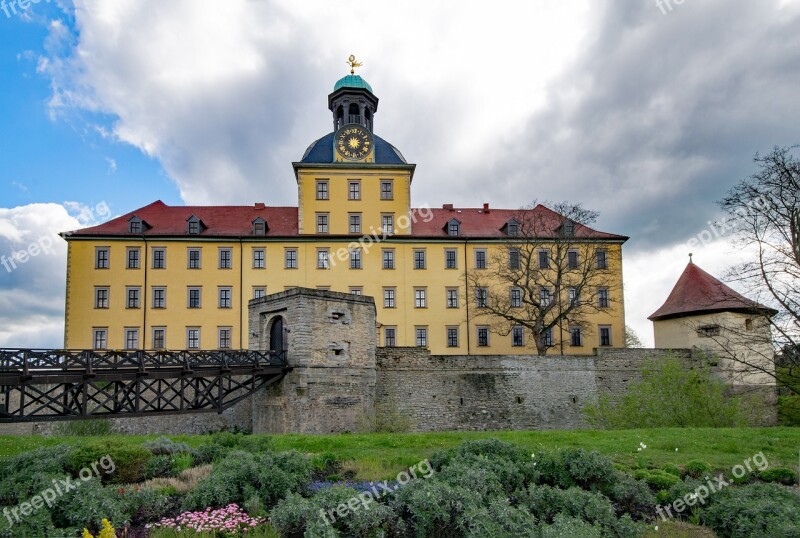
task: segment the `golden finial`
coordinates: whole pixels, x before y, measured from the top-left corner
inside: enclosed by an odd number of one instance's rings
[[[355,73],[355,68],[360,67],[364,64],[362,63],[357,61],[355,56],[351,54],[348,59],[347,63],[350,65],[351,69],[350,73],[353,74]]]

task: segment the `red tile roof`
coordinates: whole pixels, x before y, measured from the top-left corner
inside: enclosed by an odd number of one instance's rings
[[[130,235],[128,221],[135,215],[147,224],[144,236],[187,236],[187,220],[193,215],[199,218],[205,227],[199,236],[229,237],[252,236],[252,221],[260,216],[268,223],[267,237],[289,237],[298,235],[298,209],[294,207],[266,207],[261,204],[250,206],[168,206],[160,200],[99,225],[75,231],[66,235],[76,237],[87,236]],[[414,219],[412,223],[413,237],[448,237],[446,228],[451,219],[457,219],[461,226],[459,238],[508,238],[504,228],[509,221],[521,214],[519,210],[479,208],[446,208],[441,209],[419,208],[411,209]],[[529,213],[549,231],[541,236],[555,238],[563,217],[542,205],[538,205]],[[627,237],[597,231],[583,225],[576,225],[575,234],[577,238],[625,241]]]
[[[652,321],[656,321],[693,315],[727,311],[740,312],[752,312],[756,310],[771,316],[778,312],[744,297],[690,261],[665,302],[659,309],[648,318]]]

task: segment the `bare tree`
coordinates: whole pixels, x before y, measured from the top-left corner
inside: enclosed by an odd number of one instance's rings
[[[643,348],[644,345],[641,339],[633,328],[628,325],[625,325],[625,348]]]
[[[768,324],[769,330],[754,334],[752,327],[725,327],[726,338],[718,343],[724,347],[731,359],[744,368],[775,377],[783,377],[790,389],[797,393],[800,379],[800,272],[800,161],[792,153],[796,147],[776,147],[767,156],[756,155],[754,160],[759,169],[732,189],[719,204],[730,216],[724,224],[735,231],[735,241],[739,247],[753,253],[753,259],[731,268],[727,280],[737,283],[744,293],[768,309],[754,305],[753,313],[761,323]],[[773,364],[776,350],[780,350],[784,369],[781,374],[774,371]]]
[[[504,336],[511,334],[515,327],[522,327],[535,345],[538,355],[544,355],[556,344],[554,334],[557,330],[561,340],[569,339],[570,329],[580,327],[583,335],[592,332],[586,318],[589,313],[610,308],[615,301],[614,294],[620,287],[614,267],[619,262],[607,252],[607,244],[596,240],[602,235],[587,226],[597,219],[598,213],[564,201],[549,208],[542,205],[531,205],[519,210],[509,222],[509,240],[494,252],[485,270],[477,269],[467,273],[468,301],[474,298],[477,308],[474,318],[485,319],[492,332]]]

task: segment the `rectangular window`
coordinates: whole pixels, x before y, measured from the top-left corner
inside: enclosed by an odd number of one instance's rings
[[[552,328],[545,330],[543,337],[544,345],[550,347],[554,346],[553,337],[553,333]]]
[[[445,269],[457,269],[457,250],[453,249],[445,249]]]
[[[459,346],[459,332],[457,327],[446,327],[446,333],[447,347],[454,348]]]
[[[254,248],[252,251],[253,269],[265,269],[265,248]]]
[[[201,269],[201,250],[197,248],[189,248],[188,251],[188,269]]]
[[[260,286],[256,287],[253,287],[253,298],[255,299],[259,299],[265,296],[266,294],[266,287]]]
[[[285,269],[298,269],[298,254],[296,249],[285,249]]]
[[[426,250],[413,250],[414,265],[414,269],[426,269]]]
[[[382,249],[382,265],[383,269],[395,269],[395,251],[392,249]]]
[[[448,235],[451,236],[458,236],[460,233],[460,223],[456,220],[452,220],[448,223],[447,227]]]
[[[546,307],[550,306],[552,298],[550,289],[546,287],[540,287],[540,304],[542,308],[546,308]]]
[[[359,296],[363,295],[363,288],[361,287],[350,287],[349,289],[349,293]]]
[[[567,254],[568,254],[568,259],[567,261],[568,269],[577,269],[579,264],[578,261],[578,252],[573,250],[569,250]]]
[[[200,328],[187,328],[187,349],[200,349]]]
[[[127,248],[127,269],[140,269],[140,248],[136,247]]]
[[[608,269],[608,259],[606,250],[598,250],[596,253],[596,265],[597,269]]]
[[[136,287],[127,287],[126,290],[126,308],[132,309],[136,309],[140,308],[140,288]]]
[[[489,331],[488,327],[482,326],[477,327],[477,343],[478,347],[489,347]]]
[[[326,249],[317,249],[317,269],[329,269],[330,267],[329,255],[329,251],[326,247]]]
[[[550,266],[550,258],[549,251],[541,250],[538,251],[538,255],[539,269],[548,269]]]
[[[218,252],[219,254],[219,269],[232,269],[232,252],[230,248],[220,248]]]
[[[327,214],[318,213],[316,216],[317,228],[317,233],[322,234],[327,234],[329,229],[329,215]]]
[[[414,291],[415,304],[415,308],[427,308],[427,303],[426,298],[427,292],[426,288],[415,288]]]
[[[162,248],[152,248],[152,269],[166,269],[166,252],[165,248]]]
[[[232,329],[228,327],[222,327],[218,329],[218,349],[231,349],[231,337]]]
[[[513,308],[520,308],[522,305],[522,292],[521,288],[513,287],[510,291],[510,306]]]
[[[109,269],[109,247],[97,247],[95,250],[95,269]]]
[[[109,288],[95,288],[95,296],[94,307],[98,309],[105,309],[109,308]]]
[[[512,332],[512,347],[520,347],[524,346],[524,327],[513,327]]]
[[[608,308],[610,303],[609,292],[608,288],[598,288],[598,308]]]
[[[476,306],[480,308],[486,307],[488,303],[488,288],[483,287],[479,287],[475,289],[475,298]]]
[[[396,288],[383,288],[384,304],[384,308],[396,308],[396,298],[395,296],[396,292]]]
[[[381,200],[393,200],[393,182],[389,180],[383,180],[380,184],[380,196]]]
[[[232,307],[232,289],[229,287],[219,287],[218,290],[218,307],[228,309]]]
[[[428,343],[428,327],[415,327],[415,338],[417,347],[427,347]]]
[[[360,181],[350,181],[348,184],[348,200],[360,200],[361,196]]]
[[[394,227],[394,214],[386,214],[381,216],[382,228],[383,233],[388,234],[392,234]]]
[[[611,328],[607,326],[600,326],[599,329],[599,342],[600,346],[612,346],[611,339]]]
[[[520,259],[520,253],[519,249],[509,249],[509,269],[513,270],[517,270],[521,268]]]
[[[139,345],[139,329],[129,329],[125,328],[125,348],[130,350],[134,349],[138,349]]]
[[[166,329],[162,327],[163,328],[153,328],[152,333],[152,348],[156,350],[162,350],[166,348]]]
[[[160,287],[153,287],[152,290],[152,309],[162,309],[166,308],[166,288]]]
[[[580,299],[579,294],[578,288],[574,287],[569,287],[568,290],[568,295],[569,301],[571,305],[576,305],[578,304]]]
[[[200,232],[200,224],[199,220],[192,220],[188,222],[188,233],[191,235],[198,235]]]
[[[329,200],[328,180],[316,181],[316,200]]]
[[[476,249],[474,253],[475,255],[475,269],[486,269],[487,265],[487,253],[485,249]]]
[[[349,251],[350,263],[350,269],[362,269],[362,252],[360,248],[356,248]]]
[[[579,347],[583,345],[582,342],[582,331],[580,327],[570,327],[570,345],[575,347]]]
[[[385,347],[396,347],[396,327],[390,327],[386,326],[388,327],[384,327],[384,343]]]
[[[260,217],[252,222],[253,226],[253,235],[260,236],[264,236],[266,233],[266,223]]]
[[[201,288],[193,287],[188,289],[188,307],[193,309],[197,308],[201,308]]]
[[[349,214],[349,232],[352,234],[357,234],[361,233],[361,213],[355,213],[353,214]]]
[[[459,308],[459,292],[458,288],[446,288],[446,304],[447,308]]]
[[[93,349],[99,350],[103,350],[107,348],[107,329],[93,329]]]
[[[142,233],[142,221],[132,220],[129,223],[129,229],[130,233],[134,234],[138,234]]]

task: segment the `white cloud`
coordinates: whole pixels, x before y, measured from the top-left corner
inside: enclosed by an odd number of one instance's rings
[[[0,305],[0,347],[63,347],[66,258],[66,243],[57,233],[82,227],[91,212],[78,204],[73,203],[70,210],[77,210],[81,218],[73,217],[64,205],[54,204],[33,204],[11,208],[0,208]]]

